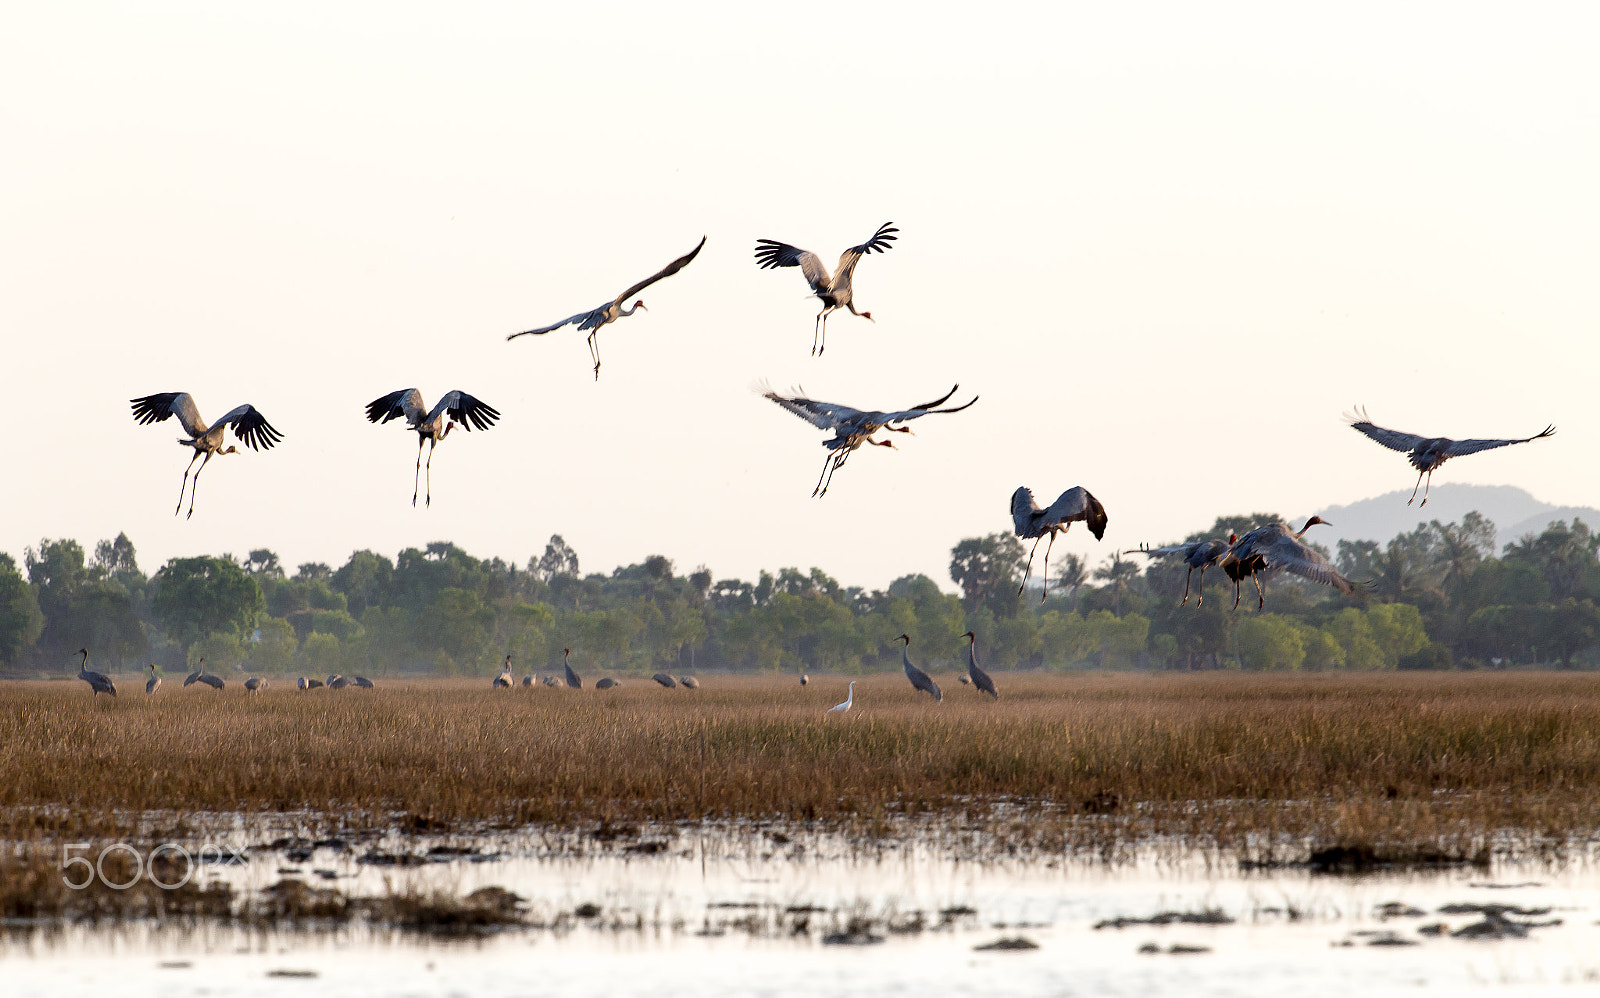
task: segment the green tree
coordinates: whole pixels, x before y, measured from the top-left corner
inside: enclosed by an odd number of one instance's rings
[[[1375,604],[1365,612],[1374,640],[1382,655],[1383,668],[1396,669],[1400,658],[1417,652],[1427,645],[1429,640],[1420,614],[1416,607],[1406,604]]]
[[[332,588],[346,597],[348,611],[360,620],[369,607],[385,606],[394,571],[393,562],[368,550],[353,552],[345,565],[333,574]]]
[[[1320,628],[1301,624],[1298,629],[1305,649],[1305,658],[1301,668],[1308,670],[1320,671],[1342,668],[1346,663],[1346,656],[1343,648],[1332,634]]]
[[[8,554],[0,553],[0,663],[10,666],[17,664],[26,649],[30,647],[42,632],[44,620],[32,587],[17,570],[14,560]]]
[[[276,617],[265,617],[259,620],[257,630],[245,647],[248,653],[248,667],[250,671],[269,674],[284,674],[292,667],[298,644],[294,631],[287,621]]]
[[[245,647],[239,636],[232,632],[212,632],[199,637],[189,645],[186,658],[190,668],[198,668],[203,659],[207,673],[220,674],[226,671],[236,671],[246,658]]]
[[[950,576],[961,590],[963,602],[969,611],[984,605],[989,605],[997,617],[1009,617],[1017,612],[1020,602],[1017,592],[1024,564],[1022,544],[1011,533],[995,533],[986,536],[961,540],[952,550]]]
[[[301,659],[308,670],[317,675],[333,674],[339,670],[341,659],[341,645],[339,639],[333,635],[312,633],[301,645]]]
[[[1368,615],[1353,607],[1340,610],[1323,627],[1336,641],[1344,652],[1345,668],[1364,671],[1378,670],[1385,667],[1385,655],[1375,639]]]
[[[1293,622],[1275,614],[1253,614],[1240,622],[1233,631],[1237,653],[1243,669],[1255,671],[1292,671],[1300,668],[1306,657],[1306,652],[1302,629]]]
[[[168,633],[186,646],[203,635],[218,634],[240,635],[253,630],[257,617],[265,608],[265,600],[257,580],[234,561],[211,557],[172,558],[152,579],[155,592],[151,600],[151,609],[163,623]]]
[[[280,563],[278,555],[268,549],[251,549],[244,563],[245,569],[252,574],[269,578],[282,579],[285,573]]]
[[[417,639],[419,644],[443,651],[459,667],[475,674],[488,665],[489,644],[494,632],[495,614],[473,591],[451,587],[439,589],[437,599],[417,617]]]
[[[537,561],[529,566],[529,571],[547,582],[559,576],[569,576],[576,577],[579,573],[579,559],[576,553],[559,534],[553,534],[550,538],[543,554]]]

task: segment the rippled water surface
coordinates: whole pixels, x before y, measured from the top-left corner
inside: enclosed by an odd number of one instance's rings
[[[822,835],[775,842],[760,836],[682,833],[659,836],[664,852],[624,853],[622,843],[578,851],[544,840],[478,840],[475,856],[407,868],[358,862],[386,849],[417,849],[414,840],[317,851],[298,863],[277,850],[252,848],[250,863],[207,871],[251,892],[291,875],[358,894],[413,887],[462,895],[483,886],[507,887],[528,901],[529,927],[469,939],[444,939],[363,926],[318,930],[258,930],[208,924],[178,928],[141,923],[51,930],[14,925],[0,943],[0,991],[7,995],[583,995],[1182,994],[1268,995],[1592,991],[1600,986],[1600,871],[1593,862],[1346,877],[1319,876],[1302,869],[1245,872],[1227,858],[1156,850],[1131,863],[957,860],[935,845],[869,849]],[[1527,929],[1523,938],[1473,939],[1452,935],[1486,920],[1482,911],[1440,912],[1449,905],[1519,907],[1501,920]],[[1100,926],[1115,919],[1147,919],[1166,912],[1222,921]],[[1021,936],[1038,948],[996,952],[976,947]]]

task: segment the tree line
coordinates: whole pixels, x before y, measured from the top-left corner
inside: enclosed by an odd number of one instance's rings
[[[403,550],[395,558],[358,550],[338,569],[312,561],[289,572],[271,550],[173,559],[147,577],[126,534],[97,543],[91,555],[74,539],[44,540],[24,552],[23,565],[0,552],[0,666],[9,676],[65,672],[81,646],[106,668],[188,670],[202,658],[216,672],[491,675],[508,653],[518,668],[536,672],[557,667],[567,646],[581,666],[617,673],[675,670],[865,672],[899,666],[898,634],[911,634],[913,659],[933,669],[962,663],[963,632],[974,630],[985,665],[997,669],[1131,668],[1284,670],[1600,665],[1600,541],[1582,521],[1559,522],[1494,552],[1494,525],[1473,512],[1455,523],[1424,522],[1386,543],[1341,541],[1333,557],[1341,572],[1364,584],[1354,598],[1286,576],[1270,582],[1268,612],[1232,608],[1232,586],[1218,569],[1207,572],[1205,604],[1178,606],[1186,568],[1179,562],[1118,553],[1092,569],[1076,554],[1052,559],[1049,596],[1018,591],[1027,552],[1005,532],[961,540],[951,551],[952,596],[923,574],[903,576],[881,591],[845,586],[818,568],[762,571],[755,581],[715,577],[704,565],[684,575],[660,554],[604,574],[581,574],[578,555],[558,534],[526,566],[475,557],[445,541]],[[1221,518],[1188,541],[1242,532],[1278,518],[1256,514]]]

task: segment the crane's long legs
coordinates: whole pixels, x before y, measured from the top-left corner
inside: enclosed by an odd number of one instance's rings
[[[590,333],[587,340],[594,363],[594,372],[595,380],[598,380],[598,375],[601,365],[596,336],[596,331]]]
[[[1025,590],[1027,581],[1031,574],[1031,564],[1039,542],[1044,538],[1042,533],[1036,538],[1035,543],[1030,551],[1029,559],[1025,568],[1024,578],[1021,585],[1019,586],[1018,595],[1022,595]]]
[[[1427,474],[1427,485],[1424,491],[1423,498],[1419,506],[1425,506],[1428,499],[1429,492],[1431,491],[1431,470]]]
[[[196,450],[189,466],[186,466],[183,482],[180,487],[180,495],[177,506],[175,508],[174,515],[177,516],[182,509],[182,500],[184,493],[187,488],[190,470],[193,466],[194,462],[201,457],[201,451]]]
[[[834,462],[837,457],[837,453],[830,453],[825,458],[824,465],[817,484],[814,489],[812,497],[819,497],[823,486],[824,477],[827,476],[830,467]]]
[[[425,502],[425,507],[431,507],[431,459],[438,440],[431,440],[426,467],[426,472],[427,490]]]
[[[428,438],[419,433],[419,447],[416,465],[416,471],[414,475],[414,490],[412,502],[414,507],[417,496],[422,462],[422,452],[424,444]]]
[[[192,518],[195,499],[197,491],[198,481],[200,474],[208,464],[213,452],[207,452],[204,459],[201,463],[201,467],[194,474],[194,478],[193,483],[190,488],[190,507],[184,519]]]
[[[1259,573],[1252,576],[1258,591],[1258,612],[1264,610],[1264,588]]]
[[[1239,605],[1241,597],[1241,580],[1235,579],[1235,591],[1236,593],[1235,602],[1232,609],[1236,611]]]
[[[1042,589],[1041,596],[1041,605],[1045,602],[1048,592],[1048,562],[1051,550],[1053,549],[1053,542],[1057,532],[1053,530],[1050,533],[1050,541],[1047,545],[1047,552],[1045,558]]]
[[[1180,607],[1185,606],[1188,599],[1190,579],[1194,570],[1191,566],[1186,574],[1185,588],[1182,601],[1180,603]]]
[[[812,356],[818,356],[819,331],[827,311],[826,309],[819,312],[814,322],[814,338],[812,350]]]
[[[818,497],[825,496],[830,485],[834,472],[844,464],[850,451],[847,451],[842,454],[836,454],[832,463],[827,472],[826,480],[822,486]]]
[[[1419,476],[1411,498],[1408,501],[1408,507],[1415,500],[1418,489],[1420,489],[1425,472],[1419,472]],[[1426,500],[1424,497],[1424,504]]]
[[[1197,603],[1197,610],[1203,605],[1203,583],[1205,567],[1201,566],[1197,590],[1198,594]]]

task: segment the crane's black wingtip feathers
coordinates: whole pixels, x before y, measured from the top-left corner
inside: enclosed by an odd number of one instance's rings
[[[172,415],[171,404],[181,393],[174,392],[170,393],[158,393],[130,400],[133,414],[139,424],[143,425],[164,420]]]

